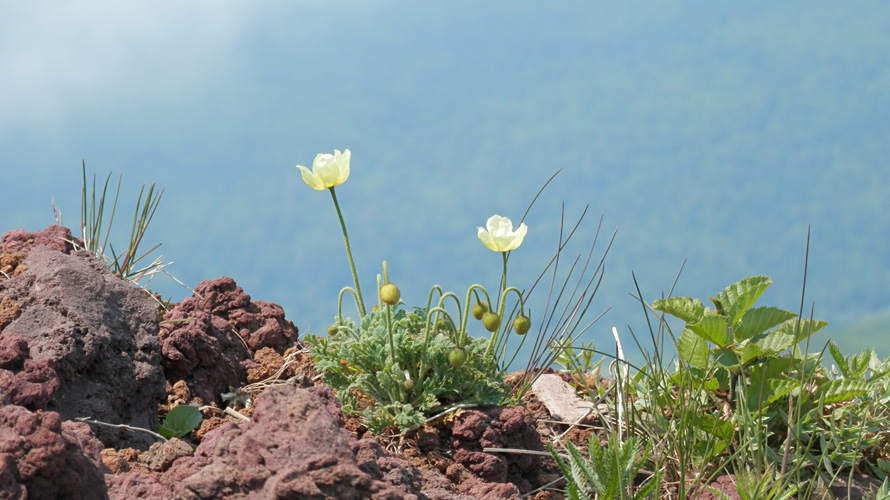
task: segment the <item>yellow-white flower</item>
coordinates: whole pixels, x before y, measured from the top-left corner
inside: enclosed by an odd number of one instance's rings
[[[514,233],[512,221],[508,218],[497,215],[488,218],[486,225],[487,229],[479,227],[477,233],[479,238],[484,245],[493,251],[504,252],[516,249],[520,246],[526,234],[528,228],[523,222]]]
[[[316,190],[324,190],[342,184],[347,180],[349,173],[350,152],[348,149],[341,153],[339,150],[335,150],[333,155],[324,153],[318,154],[314,159],[311,171],[306,167],[297,164],[297,168],[301,170],[303,181],[310,187]]]

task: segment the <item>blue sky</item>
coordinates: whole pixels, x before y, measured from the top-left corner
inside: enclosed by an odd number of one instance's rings
[[[887,308],[888,203],[887,156],[890,132],[888,7],[874,1],[810,8],[807,2],[726,6],[697,2],[626,6],[585,2],[519,6],[512,2],[299,2],[153,2],[111,3],[8,3],[0,8],[0,163],[5,178],[0,205],[2,229],[38,230],[52,223],[52,198],[70,227],[78,224],[81,159],[91,173],[123,172],[119,229],[127,225],[138,185],[155,182],[167,188],[148,241],[158,241],[173,274],[190,286],[223,275],[231,276],[256,299],[281,303],[301,330],[320,333],[333,316],[336,293],[351,281],[329,196],[304,187],[294,164],[309,165],[316,153],[349,148],[353,154],[353,175],[339,191],[366,291],[385,258],[411,304],[422,301],[431,283],[459,291],[474,282],[495,286],[500,260],[475,240],[475,228],[496,212],[517,220],[540,185],[558,168],[565,168],[529,217],[529,239],[514,257],[516,285],[527,286],[555,244],[561,203],[573,217],[590,203],[592,223],[603,213],[606,231],[621,227],[596,308],[617,310],[594,338],[609,339],[608,327],[640,322],[627,295],[633,270],[650,296],[667,289],[683,260],[690,259],[677,293],[707,298],[724,286],[751,274],[773,275],[777,306],[797,309],[807,224],[815,226],[810,294],[830,321],[843,324]],[[845,270],[861,295],[832,294],[837,269]],[[189,293],[169,281],[152,285],[174,299]],[[704,239],[726,251],[701,248]],[[783,210],[769,209],[781,197]]]

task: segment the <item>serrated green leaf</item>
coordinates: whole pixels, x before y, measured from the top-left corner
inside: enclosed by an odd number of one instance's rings
[[[653,302],[652,307],[655,310],[667,313],[676,317],[687,323],[694,323],[700,321],[704,312],[705,308],[700,300],[687,297],[668,297],[670,298],[660,299]]]
[[[795,313],[774,307],[766,306],[749,309],[744,313],[739,324],[734,331],[734,337],[737,342],[747,339],[764,332],[789,320],[796,317]]]
[[[745,387],[746,396],[749,412],[756,412],[766,407],[786,395],[799,382],[786,379],[775,379],[755,380],[752,376],[752,383]]]
[[[801,342],[820,330],[826,327],[829,323],[821,320],[799,319],[790,320],[782,324],[777,330],[778,331],[792,335],[795,339],[795,343]]]
[[[199,409],[195,407],[187,405],[178,405],[169,411],[163,422],[159,427],[159,433],[167,439],[184,436],[199,426],[202,420],[202,416]]]
[[[755,336],[752,340],[752,343],[757,345],[761,350],[763,356],[770,357],[774,357],[796,344],[794,335],[780,330],[776,330]]]
[[[746,364],[764,354],[762,349],[755,343],[747,343],[739,350],[739,354],[740,360],[742,364]]]
[[[716,300],[720,302],[723,308],[729,316],[731,324],[736,324],[746,312],[758,299],[773,282],[767,276],[753,276],[740,281],[727,287],[717,295]]]
[[[699,322],[687,325],[688,328],[706,340],[715,344],[720,347],[727,347],[733,343],[730,332],[728,331],[726,317],[712,312],[711,314],[706,313]]]
[[[738,367],[740,363],[739,357],[737,355],[733,350],[726,348],[718,348],[711,351],[712,356],[716,364],[717,364],[728,369],[734,369]]]
[[[689,415],[692,424],[699,429],[720,439],[730,439],[734,431],[734,426],[732,422],[721,420],[709,414],[696,414],[694,413]]]
[[[842,353],[835,342],[829,342],[828,346],[827,346],[830,353],[842,375],[846,378],[849,378],[851,371],[846,357]]]
[[[855,397],[868,393],[871,389],[871,385],[866,382],[844,379],[830,381],[819,386],[814,397],[821,400],[825,404],[846,401]]]
[[[708,346],[706,340],[688,328],[684,328],[677,342],[677,351],[679,359],[682,363],[701,368],[705,368],[708,361]]]

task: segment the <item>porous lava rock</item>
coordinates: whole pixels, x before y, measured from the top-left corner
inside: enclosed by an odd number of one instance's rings
[[[103,475],[105,470],[100,458],[101,443],[93,436],[87,424],[63,421],[57,412],[34,413],[22,407],[14,405],[0,406],[0,499],[73,499],[96,500],[108,499]]]
[[[60,225],[52,225],[41,231],[30,233],[20,229],[9,231],[0,238],[0,243],[6,250],[25,254],[29,253],[31,249],[40,246],[45,246],[62,253],[69,254],[74,251],[74,246],[72,242],[83,248],[83,240],[74,237],[68,228]]]
[[[59,380],[56,372],[52,368],[52,361],[48,359],[38,361],[30,359],[30,354],[27,341],[21,337],[10,332],[0,333],[0,403],[17,405],[22,406],[30,410],[39,410],[45,408],[49,403],[59,387]]]
[[[279,385],[265,390],[257,401],[251,422],[243,424],[227,423],[207,434],[192,456],[180,458],[162,475],[138,475],[108,476],[109,495],[113,499],[133,498],[137,492],[153,492],[153,498],[231,499],[276,499],[297,498],[309,500],[418,499],[416,495],[374,477],[360,468],[349,440],[320,400],[307,390],[291,385]]]
[[[223,404],[219,395],[246,384],[248,369],[258,366],[252,359],[252,352],[268,347],[280,354],[297,343],[298,329],[289,321],[285,320],[283,309],[279,305],[261,301],[253,301],[231,278],[223,277],[202,282],[196,287],[194,296],[186,298],[165,314],[161,335],[162,341],[163,362],[168,380],[171,384],[183,379],[192,390],[193,395],[206,403]]]
[[[353,445],[360,468],[371,475],[393,485],[399,486],[419,499],[430,500],[476,500],[476,497],[462,495],[458,495],[453,484],[444,476],[431,470],[415,468],[405,459],[391,455],[385,452],[379,442],[371,438],[366,438],[354,441]]]
[[[27,271],[0,284],[0,296],[16,302],[22,313],[0,332],[0,351],[10,354],[1,371],[0,386],[6,395],[32,409],[58,412],[65,421],[87,416],[111,424],[122,424],[154,430],[158,427],[157,404],[164,398],[164,382],[160,352],[156,304],[148,295],[112,274],[95,256],[84,250],[66,254],[41,244],[27,248]],[[109,447],[147,448],[154,440],[148,435],[98,426],[95,434]],[[26,384],[41,384],[40,389]],[[28,355],[22,357],[26,345]]]
[[[517,453],[486,453],[483,448],[503,448],[540,451],[544,451],[540,436],[535,428],[533,420],[524,407],[508,407],[495,406],[480,410],[472,409],[466,411],[448,423],[450,429],[455,463],[449,472],[453,480],[459,479],[458,492],[473,498],[519,498],[521,493],[527,493],[544,483],[535,475],[542,470],[542,456]],[[474,478],[466,477],[468,471]]]

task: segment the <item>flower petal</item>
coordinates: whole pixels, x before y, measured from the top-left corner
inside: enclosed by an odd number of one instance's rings
[[[487,229],[477,228],[477,234],[479,238],[485,246],[494,251],[504,252],[516,249],[520,246],[527,232],[527,226],[522,222],[519,227],[514,233],[512,221],[508,218],[497,215],[488,218],[486,225]]]
[[[301,170],[302,178],[305,183],[310,187],[316,190],[322,190],[327,189],[318,177],[311,171],[306,167],[299,165],[295,166]]]
[[[477,235],[481,242],[488,248],[493,251],[500,251],[497,246],[490,233],[481,227],[477,227]]]
[[[521,223],[518,229],[514,232],[512,236],[512,240],[509,246],[506,250],[514,250],[519,247],[522,243],[527,232],[528,228],[524,223]]]

